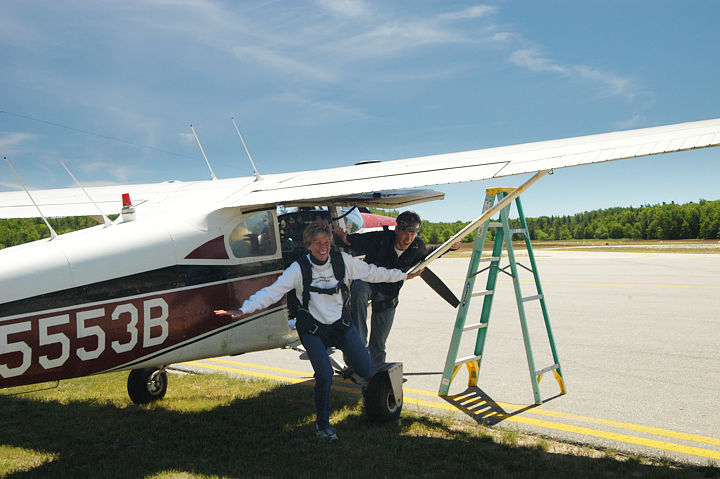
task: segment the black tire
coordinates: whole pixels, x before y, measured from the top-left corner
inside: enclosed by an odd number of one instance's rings
[[[365,410],[370,420],[381,423],[399,419],[403,404],[397,405],[388,374],[382,372],[374,375],[370,380],[367,387],[363,391],[363,397]]]
[[[168,383],[167,374],[163,371],[153,377],[153,374],[159,369],[155,368],[145,368],[131,371],[128,377],[127,388],[130,399],[137,405],[150,403],[162,399],[166,394]]]

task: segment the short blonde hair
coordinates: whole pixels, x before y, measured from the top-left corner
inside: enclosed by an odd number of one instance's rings
[[[306,227],[303,233],[303,241],[305,248],[308,248],[311,244],[316,236],[323,234],[327,235],[332,243],[333,238],[332,229],[329,223],[325,220],[317,219],[310,224]]]

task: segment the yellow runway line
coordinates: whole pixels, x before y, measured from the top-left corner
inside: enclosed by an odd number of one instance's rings
[[[509,416],[501,414],[495,414],[506,421],[511,422],[536,426],[548,429],[557,430],[632,444],[713,459],[720,459],[720,451],[716,451],[692,446],[688,446],[618,433],[597,430],[585,427],[535,419],[519,416]],[[450,404],[444,404],[411,398],[407,398],[403,402],[447,411],[458,411],[457,407]]]
[[[244,375],[283,382],[287,382],[295,384],[307,381],[307,379],[304,379],[295,377],[281,376],[264,373],[257,371],[246,370],[199,362],[197,361],[188,361],[179,364],[181,364],[218,371]]]
[[[695,442],[704,443],[720,446],[720,439],[711,437],[679,432],[653,427],[590,417],[561,412],[545,410],[538,407],[534,407],[522,412],[525,414],[533,414],[586,422],[602,424],[621,429],[631,430],[650,434]],[[502,409],[513,412],[527,407],[508,403],[493,402]],[[426,396],[435,397],[439,397],[436,393],[408,388],[404,388],[404,391]],[[453,399],[459,399],[458,395],[449,395],[448,398]]]
[[[717,451],[620,433],[598,430],[590,428],[520,416],[512,416],[499,413],[490,413],[486,417],[493,415],[509,422],[530,425],[547,429],[567,432],[680,453],[716,460],[720,460],[720,451]],[[523,413],[542,415],[573,420],[598,423],[621,429],[631,430],[661,436],[716,445],[720,445],[720,439],[672,431],[657,428],[540,409],[541,408],[530,408]],[[308,381],[308,372],[297,371],[220,359],[209,359],[211,361],[296,375],[305,377],[305,379],[291,376],[283,376],[252,370],[230,367],[195,361],[186,362],[182,364],[213,370],[245,375],[295,384]],[[405,395],[404,403],[445,411],[454,412],[462,410],[472,415],[473,411],[468,407],[458,407],[452,404],[409,397]],[[403,388],[405,392],[423,396],[438,397],[436,393],[409,388]],[[506,403],[492,403],[504,409],[515,411],[524,407]],[[359,393],[358,387],[334,385],[332,388]],[[466,401],[467,406],[490,404],[485,401]],[[456,395],[447,397],[453,399],[461,397]]]

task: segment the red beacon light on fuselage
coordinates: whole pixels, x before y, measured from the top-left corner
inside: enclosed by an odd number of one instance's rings
[[[134,207],[132,204],[129,193],[123,193],[122,196],[122,205],[121,215],[124,222],[132,221],[136,219],[136,216]]]

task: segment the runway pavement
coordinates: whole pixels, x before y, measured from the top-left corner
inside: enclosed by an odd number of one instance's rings
[[[720,255],[590,252],[536,250],[536,257],[568,394],[559,396],[559,386],[551,374],[546,374],[540,386],[543,404],[536,407],[510,278],[499,277],[477,388],[467,389],[467,370],[460,371],[452,384],[449,397],[439,397],[437,393],[455,319],[455,311],[418,279],[407,282],[402,291],[398,311],[388,345],[388,361],[404,362],[404,409],[434,414],[446,414],[601,447],[678,459],[697,464],[720,464]],[[288,382],[300,382],[312,377],[312,366],[293,350],[276,350],[176,365],[202,371],[220,371]],[[537,370],[553,363],[538,304],[526,303]],[[460,296],[469,258],[451,258],[436,261],[430,267]],[[536,294],[530,273],[522,277],[523,296]],[[475,334],[467,334],[458,355],[471,355]],[[467,320],[478,319],[483,302],[477,298]],[[521,252],[517,261],[528,263]],[[485,282],[481,276],[475,289]]]

